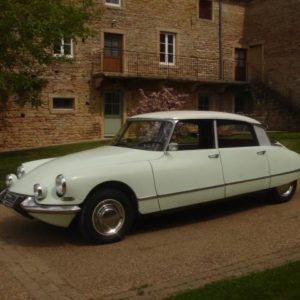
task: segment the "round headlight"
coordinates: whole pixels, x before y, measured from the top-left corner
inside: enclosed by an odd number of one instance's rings
[[[47,193],[47,189],[42,187],[40,184],[35,184],[33,188],[34,192],[34,195],[35,199],[41,200],[45,198],[46,198]]]
[[[23,165],[20,165],[17,169],[17,176],[19,179],[25,175],[25,169]]]
[[[57,176],[55,181],[56,183],[56,192],[59,197],[62,197],[66,192],[66,181],[65,177],[61,174]]]
[[[12,174],[10,174],[6,176],[6,186],[9,187],[13,184],[14,179],[14,175]]]

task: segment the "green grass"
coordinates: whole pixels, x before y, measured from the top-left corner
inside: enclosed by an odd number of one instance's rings
[[[300,132],[281,132],[277,133],[270,133],[269,136],[272,139],[276,140],[280,142],[290,149],[299,153],[300,153]]]
[[[45,148],[33,149],[17,151],[10,152],[0,153],[0,189],[5,187],[5,175],[12,173],[16,173],[16,168],[23,162],[35,160],[44,158],[48,158],[62,156],[67,154],[85,150],[105,145],[106,145],[111,141],[94,141],[92,142],[88,142],[76,144],[72,144],[59,146],[54,146]]]
[[[168,300],[197,300],[195,299],[204,300],[247,300],[293,300],[300,299],[300,262],[294,262],[280,267],[257,273],[252,273],[246,276],[233,279],[224,280],[209,284],[200,289],[187,291],[181,294],[168,298]]]

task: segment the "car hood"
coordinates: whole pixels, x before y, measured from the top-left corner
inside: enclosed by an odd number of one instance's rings
[[[50,186],[54,184],[57,175],[62,174],[67,178],[75,177],[93,170],[93,171],[98,170],[103,173],[103,169],[112,165],[117,165],[140,161],[146,161],[160,158],[162,156],[162,152],[140,150],[121,147],[109,146],[105,146],[72,154],[49,160],[28,172],[25,176],[15,182],[10,189],[13,192],[23,194],[33,194],[33,186],[35,183],[39,183],[45,186]]]

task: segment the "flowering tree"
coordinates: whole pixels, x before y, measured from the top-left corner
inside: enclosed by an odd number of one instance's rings
[[[188,96],[184,94],[176,94],[172,88],[163,87],[160,91],[156,92],[152,92],[150,95],[146,95],[143,89],[139,89],[139,93],[141,98],[138,103],[137,107],[136,107],[129,112],[129,116],[145,113],[161,111],[169,111],[178,110],[182,109],[185,102],[184,99]]]

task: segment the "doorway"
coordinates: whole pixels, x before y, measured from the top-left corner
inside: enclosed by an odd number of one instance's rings
[[[104,72],[117,72],[121,73],[123,69],[123,35],[119,34],[105,33],[104,36],[104,47],[103,68]]]
[[[246,81],[247,75],[246,77],[247,65],[247,51],[246,49],[236,48],[235,51],[235,80],[240,81]]]
[[[115,135],[119,130],[121,128],[122,122],[122,96],[121,92],[115,91],[111,91],[113,92],[105,92],[104,95],[103,99],[104,119],[104,137],[111,137]]]

